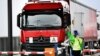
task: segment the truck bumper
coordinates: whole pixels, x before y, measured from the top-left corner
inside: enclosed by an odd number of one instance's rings
[[[36,56],[56,56],[57,50],[57,45],[56,47],[57,44],[44,43],[44,44],[39,43],[36,43],[32,44],[22,44],[22,48],[20,49],[24,50],[23,49],[27,51],[34,52],[32,51],[41,52],[45,52],[42,54],[33,54]],[[32,55],[32,54],[31,53],[31,55]]]

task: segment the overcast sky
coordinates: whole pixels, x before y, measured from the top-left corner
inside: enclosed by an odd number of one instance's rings
[[[97,10],[98,11],[100,11],[100,0],[76,0],[78,1],[91,7]]]

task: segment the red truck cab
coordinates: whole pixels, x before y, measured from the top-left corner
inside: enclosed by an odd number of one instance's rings
[[[30,4],[26,4],[23,9],[22,11],[23,12],[19,14],[18,17],[17,21],[17,25],[21,30],[21,37],[20,37],[22,45],[22,49],[25,49],[27,51],[43,51],[44,49],[45,48],[52,47],[56,49],[57,49],[58,45],[59,47],[61,43],[64,42],[65,38],[65,29],[67,26],[67,24],[66,24],[68,16],[67,15],[65,20],[64,18],[63,7],[61,3],[32,3]]]

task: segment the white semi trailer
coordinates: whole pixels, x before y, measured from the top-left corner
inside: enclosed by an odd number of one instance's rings
[[[77,30],[78,31],[80,36],[84,39],[85,43],[87,42],[89,44],[85,44],[90,48],[93,48],[93,42],[97,40],[97,23],[96,14],[96,10],[79,2],[72,0],[71,0],[70,5],[71,21],[71,31],[74,32],[72,31]]]

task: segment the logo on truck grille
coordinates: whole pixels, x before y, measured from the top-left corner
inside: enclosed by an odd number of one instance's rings
[[[41,41],[45,40],[44,37],[40,37],[39,40]]]

